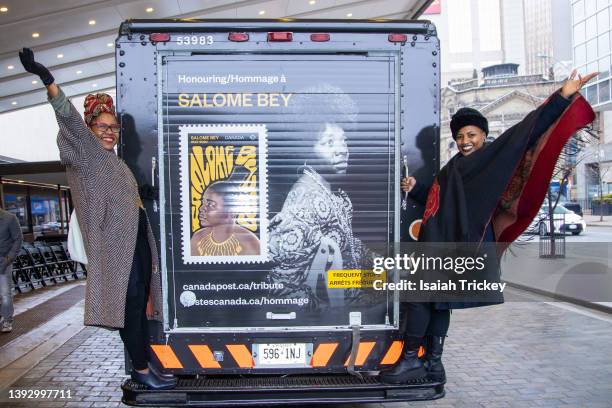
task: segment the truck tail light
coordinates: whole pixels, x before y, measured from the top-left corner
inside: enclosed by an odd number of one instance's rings
[[[407,40],[408,38],[406,34],[396,33],[391,33],[390,35],[389,33],[388,40],[390,42],[407,42]]]
[[[316,42],[325,42],[330,40],[330,34],[326,33],[312,33],[310,37],[311,41]]]
[[[168,42],[170,39],[170,34],[168,33],[153,33],[149,35],[149,40],[152,42]]]
[[[239,42],[244,42],[249,40],[249,35],[246,33],[237,32],[233,32],[229,34],[229,37],[228,37],[230,41]]]
[[[267,38],[268,42],[288,42],[292,41],[292,32],[268,32]]]

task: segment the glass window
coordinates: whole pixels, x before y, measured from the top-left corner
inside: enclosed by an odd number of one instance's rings
[[[578,21],[584,18],[584,0],[580,0],[573,4],[573,11],[574,21]]]
[[[5,192],[4,196],[5,210],[15,215],[18,219],[23,233],[28,233],[28,224],[27,201],[27,193],[25,192],[21,193],[17,192],[10,193],[6,192],[12,190],[5,184]]]
[[[597,90],[597,85],[592,85],[586,88],[586,98],[588,102],[592,105],[594,105],[598,103]]]
[[[574,26],[574,44],[579,44],[585,41],[586,37],[585,36],[585,22],[583,21]]]
[[[586,58],[589,62],[594,60],[597,59],[597,39],[594,39],[587,42],[587,45]]]
[[[610,55],[599,60],[599,65],[598,70],[600,74],[599,75],[600,78],[605,78],[609,76],[610,62]]]
[[[576,47],[574,51],[574,65],[577,66],[586,64],[586,44],[582,44],[582,45]]]
[[[60,222],[61,218],[60,213],[59,199],[57,191],[35,187],[31,189],[31,209],[33,230],[35,237],[47,233],[57,233],[60,228]]]
[[[598,68],[598,64],[596,60],[595,62],[588,63],[586,72],[588,73],[597,72]],[[598,80],[598,76],[597,76],[593,78],[588,82],[590,83],[594,82]]]
[[[610,43],[609,41],[610,37],[608,33],[599,36],[598,39],[598,56],[604,56],[610,53]]]
[[[554,213],[557,214],[568,214],[573,212],[564,207],[560,205],[557,205],[554,210]],[[552,187],[551,188],[552,190]]]
[[[597,7],[596,0],[585,0],[585,16],[587,16],[587,17],[592,15],[596,13]]]
[[[608,5],[609,4],[609,0],[597,0],[597,9],[600,9]]]
[[[574,60],[574,64],[577,66],[585,65],[586,61],[586,46],[585,44],[581,44],[575,48]]]
[[[589,40],[597,36],[597,23],[596,16],[592,16],[586,20],[586,40]]]
[[[609,11],[607,10],[603,10],[597,14],[597,24],[598,34],[601,34],[608,31],[610,29],[609,22]]]
[[[599,84],[599,103],[609,102],[610,98],[610,80],[606,80],[600,83]]]

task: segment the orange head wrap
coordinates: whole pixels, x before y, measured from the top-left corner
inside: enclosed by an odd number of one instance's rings
[[[86,124],[89,126],[94,119],[102,113],[109,113],[115,115],[115,109],[112,98],[110,95],[102,93],[94,94],[89,94],[86,98],[84,104],[85,109],[84,114]]]

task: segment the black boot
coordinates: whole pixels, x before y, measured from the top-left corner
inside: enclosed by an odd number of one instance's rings
[[[419,349],[423,338],[417,337],[406,337],[404,344],[401,358],[393,367],[380,371],[380,380],[385,383],[394,384],[401,384],[411,382],[415,380],[424,379],[426,378],[426,370],[422,361],[418,356]]]
[[[426,361],[427,376],[429,381],[440,382],[446,382],[445,370],[441,360],[445,338],[445,336],[428,336],[429,343],[426,352]]]
[[[151,369],[147,374],[141,373],[132,368],[131,375],[132,380],[145,385],[150,389],[157,390],[162,390],[171,389],[176,386],[176,379],[166,379],[156,376]]]

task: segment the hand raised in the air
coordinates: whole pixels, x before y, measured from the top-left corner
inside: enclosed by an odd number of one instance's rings
[[[23,48],[19,55],[20,60],[23,66],[26,71],[39,76],[44,85],[48,86],[54,82],[54,78],[48,69],[43,65],[35,61],[34,54],[32,50],[28,48]]]
[[[561,89],[561,95],[568,99],[582,88],[584,84],[588,83],[591,79],[599,74],[599,72],[596,72],[588,74],[583,77],[578,73],[578,79],[576,79],[577,70],[573,70]]]

